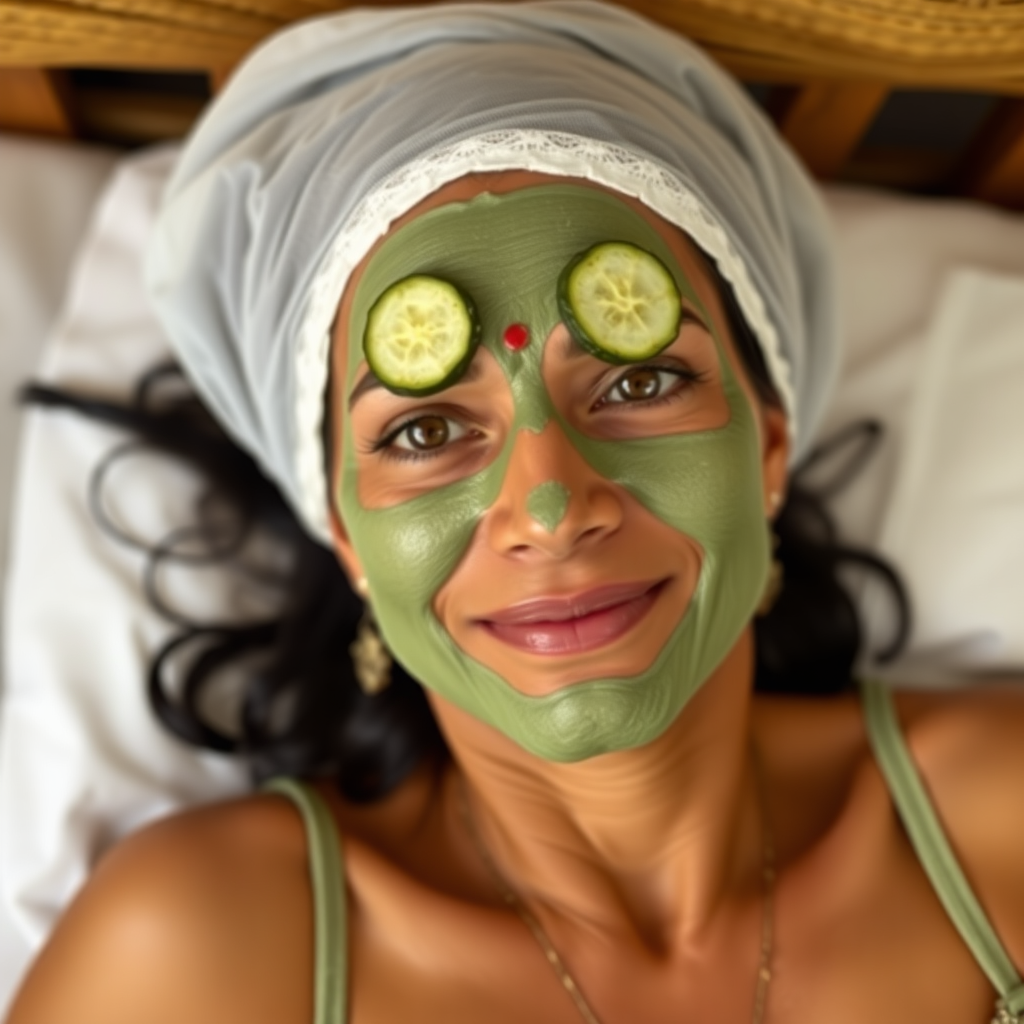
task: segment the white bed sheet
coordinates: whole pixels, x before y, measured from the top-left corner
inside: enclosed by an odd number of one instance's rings
[[[861,544],[891,546],[910,536],[912,552],[888,551],[902,570],[926,575],[909,580],[924,628],[903,664],[918,681],[937,674],[952,651],[958,673],[1024,666],[1024,627],[1009,613],[1024,606],[1024,509],[1024,474],[1018,413],[1024,406],[1020,326],[1024,321],[1024,220],[969,204],[912,200],[853,190],[829,191],[842,269],[842,299],[849,343],[844,380],[825,427],[825,434],[857,416],[876,415],[891,425],[880,455],[850,489],[837,511],[846,533]],[[0,739],[0,919],[5,911],[28,946],[37,946],[102,849],[140,823],[184,805],[229,795],[246,788],[242,769],[222,757],[185,750],[154,723],[143,688],[145,661],[169,629],[141,600],[139,558],[98,534],[83,501],[90,470],[120,434],[62,413],[29,415],[16,498],[6,626],[8,689]],[[44,378],[108,394],[125,394],[138,373],[166,350],[141,293],[140,257],[157,197],[174,154],[168,149],[122,162],[96,213],[57,329],[40,370]],[[948,623],[949,605],[931,606],[936,551],[964,541],[962,514],[973,514],[964,493],[946,488],[943,509],[919,508],[934,479],[944,474],[952,441],[957,458],[985,488],[1001,487],[1004,516],[973,534],[971,552],[954,571],[955,602],[971,603],[971,587],[988,593],[995,620]],[[153,538],[183,518],[195,481],[183,470],[139,459],[116,490],[119,512],[138,530]],[[218,580],[182,580],[178,598],[212,609],[239,601]],[[944,417],[946,403],[956,403],[969,428],[958,433]],[[965,391],[990,414],[975,424],[965,410]],[[983,359],[977,331],[966,336],[962,326],[989,320]],[[1008,527],[1018,546],[995,536]],[[1000,435],[1009,463],[991,442]],[[928,513],[929,532],[915,529]],[[0,955],[0,993],[5,968]]]
[[[21,456],[12,503],[12,542],[8,573],[4,714],[0,722],[0,903],[19,935],[34,949],[100,853],[120,835],[172,809],[241,790],[245,775],[237,764],[212,755],[194,755],[161,729],[145,705],[144,686],[146,657],[168,633],[167,625],[145,604],[140,587],[141,557],[108,541],[97,530],[84,500],[91,470],[121,434],[69,414],[30,412],[25,418]],[[101,394],[126,396],[136,376],[167,351],[144,298],[140,259],[155,203],[175,153],[168,149],[121,161],[97,206],[57,324],[38,369],[38,377]],[[139,459],[140,475],[128,474],[131,524],[150,537],[187,514],[192,478],[166,465]]]

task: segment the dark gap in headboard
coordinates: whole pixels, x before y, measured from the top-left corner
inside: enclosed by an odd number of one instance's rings
[[[762,109],[767,109],[773,87],[770,84],[758,82],[745,82],[741,83],[746,92],[755,100]]]
[[[983,93],[967,93],[938,90],[898,90],[890,94],[842,171],[841,180],[868,183],[928,194],[946,192],[963,157],[999,102],[999,96]]]
[[[944,91],[902,90],[891,93],[861,143],[862,148],[906,146],[944,152],[957,151],[966,146],[1000,98],[996,95],[983,93],[963,93]]]
[[[184,136],[211,96],[209,78],[205,72],[180,72],[75,68],[68,71],[73,101],[75,121],[79,137],[89,141],[131,147]]]

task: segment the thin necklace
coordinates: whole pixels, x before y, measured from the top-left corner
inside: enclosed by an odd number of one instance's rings
[[[602,1024],[591,1008],[538,919],[500,873],[478,831],[471,810],[466,786],[460,786],[460,805],[466,828],[479,855],[501,896],[504,903],[516,912],[543,951],[545,957],[586,1024]],[[752,1020],[753,1024],[762,1024],[772,972],[771,967],[774,937],[775,852],[766,805],[763,780],[756,752],[754,757],[757,797],[761,814],[763,837],[762,860],[762,912],[760,954],[756,978]]]

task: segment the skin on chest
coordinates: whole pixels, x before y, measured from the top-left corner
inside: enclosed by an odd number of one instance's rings
[[[865,761],[849,780],[844,801],[822,833],[783,863],[776,891],[775,941],[765,1022],[852,1024],[927,1020],[932,1024],[988,1024],[995,994],[946,915],[907,842],[873,762]],[[569,1022],[583,1020],[521,918],[497,904],[479,876],[462,892],[439,892],[388,860],[351,850],[350,883],[354,889],[351,922],[351,1022],[362,1024],[408,1019],[427,1022]],[[624,937],[619,942],[596,936],[572,949],[572,940],[554,943],[603,1024],[627,1020],[655,1024],[692,1020],[750,1021],[761,919],[760,899],[751,901],[706,942],[669,956],[656,956]],[[805,814],[828,818],[828,798],[805,794]]]
[[[780,888],[777,942],[765,1021],[847,1024],[927,1020],[936,1024],[988,1024],[994,1000],[992,990],[925,885],[909,871],[897,867],[844,915],[827,920],[820,910],[804,913],[794,900],[809,897],[802,880],[784,881]],[[564,1024],[582,1019],[520,919],[501,910],[447,906],[437,899],[411,902],[405,928],[397,935],[385,935],[376,925],[358,918],[353,923],[351,1022],[369,1024],[404,1019],[452,1024],[486,1021]],[[755,914],[748,914],[749,924],[736,949],[678,964],[659,962],[637,951],[606,950],[590,958],[595,964],[573,974],[603,1024],[626,1020],[657,1024],[690,1020],[750,1021],[757,956]]]
[[[780,870],[776,893],[774,954],[765,1021],[790,1024],[925,1020],[932,1024],[988,1024],[996,995],[943,910],[903,833],[878,770],[866,749],[856,704],[848,705],[817,705],[811,717],[789,707],[779,721],[755,721],[755,732],[763,757]],[[441,807],[435,778],[420,776],[381,807],[337,813],[346,851],[350,953],[350,1021],[361,1024],[409,1019],[420,1021],[569,1022],[582,1020],[521,919],[503,907],[470,845],[457,840]],[[734,917],[674,955],[656,956],[629,937],[557,925],[550,936],[602,1022],[750,1021],[761,917],[760,900],[755,893]],[[246,1021],[307,1022],[311,1019],[312,972],[311,915],[301,825],[295,820],[294,878],[276,900],[263,888],[247,902],[272,914],[273,943],[255,941],[269,929],[231,930],[231,1005],[244,996]]]

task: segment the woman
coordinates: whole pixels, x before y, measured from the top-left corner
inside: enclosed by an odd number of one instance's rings
[[[897,722],[882,690],[821,702],[753,697],[755,613],[770,603],[771,522],[782,508],[788,463],[805,450],[835,359],[827,234],[811,188],[737,88],[683,42],[610,7],[560,2],[532,6],[440,8],[333,16],[284,33],[246,64],[190,142],[170,187],[149,272],[160,315],[201,396],[337,556],[398,660],[419,680],[452,757],[424,757],[379,800],[357,802],[324,781],[195,811],[150,827],[110,853],[56,931],[13,1009],[12,1024],[141,1021],[678,1021],[1015,1021],[1024,1007],[1024,877],[1019,850],[1022,704],[1009,696],[900,699]],[[365,630],[355,660],[368,694],[386,681],[384,659]],[[956,854],[949,856],[899,737],[901,727]]]

